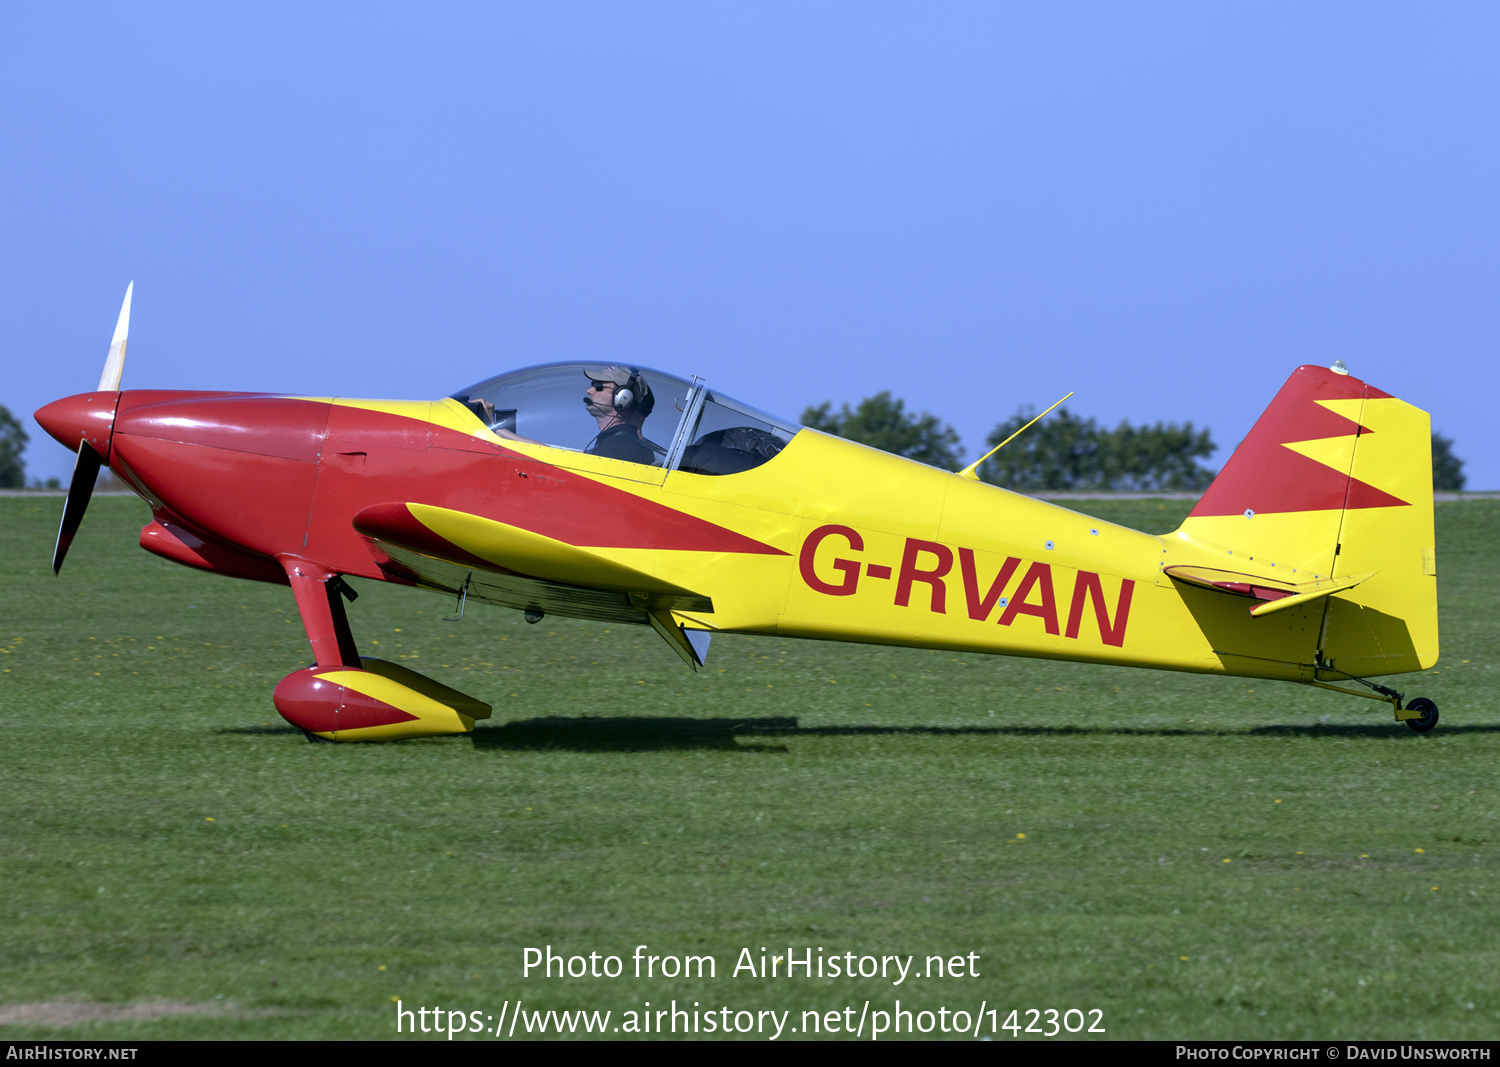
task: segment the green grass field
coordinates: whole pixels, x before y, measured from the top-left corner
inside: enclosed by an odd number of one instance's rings
[[[394,1037],[395,1004],[500,1014],[501,1006],[622,1011],[670,1003],[791,1012],[845,1008],[999,1009],[1101,1009],[1108,1038],[1495,1038],[1500,1035],[1500,711],[1496,648],[1500,501],[1438,506],[1443,658],[1437,670],[1393,683],[1439,702],[1443,719],[1432,735],[1413,735],[1383,705],[1293,685],[769,638],[715,638],[706,672],[693,676],[651,631],[472,608],[463,623],[447,623],[448,600],[362,581],[350,615],[364,652],[398,659],[497,707],[472,736],[374,745],[310,745],[274,713],[271,688],[311,657],[288,590],[190,572],[135,547],[147,510],[133,498],[95,499],[60,579],[48,567],[61,498],[0,497],[0,720],[5,776],[0,801],[0,1008],[0,1037]],[[912,956],[978,954],[979,978],[839,979],[730,976],[741,949]],[[549,945],[564,955],[621,955],[620,979],[521,977],[522,948]],[[629,955],[642,943],[654,954],[713,954],[715,979],[632,979]],[[1188,502],[1081,503],[1078,509],[1149,531],[1175,528]]]

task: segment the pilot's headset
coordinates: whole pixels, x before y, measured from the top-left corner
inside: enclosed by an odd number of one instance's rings
[[[629,377],[625,385],[617,388],[614,394],[613,405],[617,413],[623,414],[631,410],[639,413],[642,419],[650,415],[654,407],[654,395],[637,367],[628,367]]]

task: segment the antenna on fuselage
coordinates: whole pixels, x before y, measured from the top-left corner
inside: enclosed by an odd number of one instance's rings
[[[958,473],[959,476],[969,480],[979,480],[978,469],[982,464],[1007,444],[1037,422],[1072,396],[1075,392],[1071,391],[1069,393],[1032,419],[993,448],[978,460]]]

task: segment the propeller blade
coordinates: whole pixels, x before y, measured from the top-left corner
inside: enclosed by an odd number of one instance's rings
[[[87,442],[81,442],[63,512],[54,553],[53,568],[55,575],[59,573],[64,558],[78,530],[90,499],[102,464],[102,459]]]
[[[133,282],[132,280],[128,286],[117,321],[106,362],[97,391],[118,391],[122,376],[128,334]]]
[[[53,573],[57,575],[81,524],[104,460],[85,439],[80,444],[61,519],[53,559]],[[118,392],[122,376],[128,334],[133,285],[130,281],[119,314],[105,365],[98,388],[99,392]]]

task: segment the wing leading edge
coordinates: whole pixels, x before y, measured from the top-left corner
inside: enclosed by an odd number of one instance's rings
[[[651,625],[695,671],[703,665],[707,651],[707,632],[685,629],[672,615],[677,611],[710,614],[715,610],[709,597],[610,558],[605,550],[583,548],[494,519],[436,506],[406,502],[372,505],[356,514],[352,524],[370,545],[383,571],[400,581],[457,594],[466,587],[469,598],[505,607],[591,620]]]

